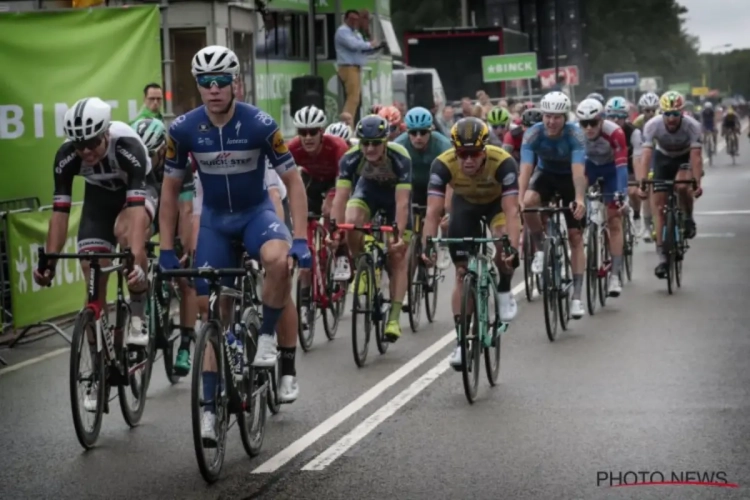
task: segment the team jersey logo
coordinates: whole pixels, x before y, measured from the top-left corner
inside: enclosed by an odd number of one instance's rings
[[[277,129],[273,135],[271,143],[272,143],[272,147],[277,156],[282,156],[290,152],[279,129]]]
[[[169,160],[174,160],[176,157],[176,150],[175,145],[173,140],[169,135],[167,138],[167,142],[166,159]]]

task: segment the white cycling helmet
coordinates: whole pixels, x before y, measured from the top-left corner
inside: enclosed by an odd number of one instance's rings
[[[639,108],[644,109],[648,108],[649,109],[654,109],[659,108],[660,104],[659,103],[659,96],[651,92],[649,92],[642,95],[639,100],[638,103]]]
[[[580,102],[576,109],[576,117],[580,120],[588,120],[597,119],[603,114],[603,106],[596,98],[587,98]]]
[[[322,128],[326,122],[326,116],[324,111],[314,106],[305,106],[296,112],[293,119],[293,124],[296,129],[309,129]]]
[[[83,141],[97,137],[109,128],[111,117],[111,106],[99,98],[93,97],[79,100],[70,108],[66,111],[63,121],[64,122],[63,129],[67,138],[72,141]]]
[[[324,133],[331,135],[339,137],[347,141],[351,138],[352,132],[350,127],[345,123],[343,122],[331,123],[326,129]]]
[[[704,108],[707,109],[712,109],[713,107],[713,106],[712,102],[708,101],[704,104]]]
[[[562,92],[558,91],[554,91],[547,94],[543,97],[540,103],[540,109],[543,114],[557,114],[566,115],[570,112],[571,106],[571,102],[568,96]]]
[[[191,71],[194,77],[204,74],[219,73],[231,74],[233,76],[237,76],[240,68],[239,61],[236,55],[233,51],[226,47],[218,45],[213,45],[204,48],[197,52],[192,60],[191,67]]]

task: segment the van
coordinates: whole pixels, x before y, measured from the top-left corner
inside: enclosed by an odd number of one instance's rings
[[[407,102],[407,76],[411,74],[419,74],[428,73],[432,75],[433,95],[435,102],[439,103],[438,108],[438,113],[442,111],[446,102],[446,98],[440,77],[436,70],[431,68],[415,68],[403,65],[394,61],[392,76],[392,88],[394,101]]]

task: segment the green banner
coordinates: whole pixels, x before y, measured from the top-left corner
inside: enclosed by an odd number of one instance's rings
[[[86,297],[86,287],[79,261],[75,260],[60,260],[57,265],[55,278],[51,287],[40,288],[33,280],[33,272],[38,262],[38,248],[43,246],[47,236],[49,222],[52,212],[46,211],[11,213],[7,217],[9,261],[13,323],[16,328],[26,326],[78,311],[84,305]],[[74,205],[71,209],[68,230],[68,237],[62,252],[73,253],[77,251],[77,235],[81,214],[81,205]],[[111,277],[108,286],[108,299],[113,300],[116,295],[116,279]]]
[[[488,83],[515,80],[525,80],[537,78],[538,74],[536,52],[515,54],[483,56],[482,61],[483,82]]]
[[[691,89],[692,87],[690,83],[673,83],[668,86],[668,90],[673,91],[679,92],[684,95],[687,95],[691,93]]]
[[[86,9],[50,12],[43,11],[0,14],[0,63],[3,73],[0,83],[0,199],[38,196],[43,204],[51,203],[53,191],[53,166],[55,153],[63,140],[62,119],[69,106],[82,97],[98,96],[113,105],[113,119],[128,121],[136,116],[142,103],[144,86],[150,82],[162,82],[159,8],[155,6],[139,7]],[[73,194],[75,200],[81,200],[83,183],[80,179]]]
[[[342,15],[348,10],[360,10],[365,9],[369,10],[371,14],[375,13],[376,1],[379,15],[390,16],[390,0],[340,0],[339,10]],[[268,10],[288,10],[302,12],[308,12],[309,8],[309,0],[273,0],[268,3]],[[336,9],[336,0],[317,0],[316,5],[316,14],[335,13]],[[340,19],[335,22],[340,22]]]

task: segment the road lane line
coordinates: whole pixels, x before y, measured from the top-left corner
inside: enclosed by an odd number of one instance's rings
[[[275,472],[353,415],[424,363],[446,346],[455,341],[457,333],[454,329],[421,352],[397,370],[307,433],[251,472],[255,474],[259,474]],[[525,290],[523,281],[510,291],[515,297]],[[441,362],[440,366],[448,364]]]
[[[70,352],[70,347],[66,347],[64,348],[60,348],[40,356],[23,361],[2,369],[0,371],[0,377],[8,374],[23,368],[57,356],[66,352]]]
[[[361,423],[357,427],[311,461],[301,470],[322,470],[371,432],[381,423],[416,396],[420,392],[434,381],[449,368],[447,357],[440,362],[407,388]],[[526,290],[522,281],[512,289],[511,293],[516,297]],[[438,342],[446,341],[445,345],[455,341],[456,335],[454,329]]]
[[[712,216],[741,215],[750,215],[750,210],[732,210],[730,211],[700,211],[694,212],[694,215],[707,216]]]

